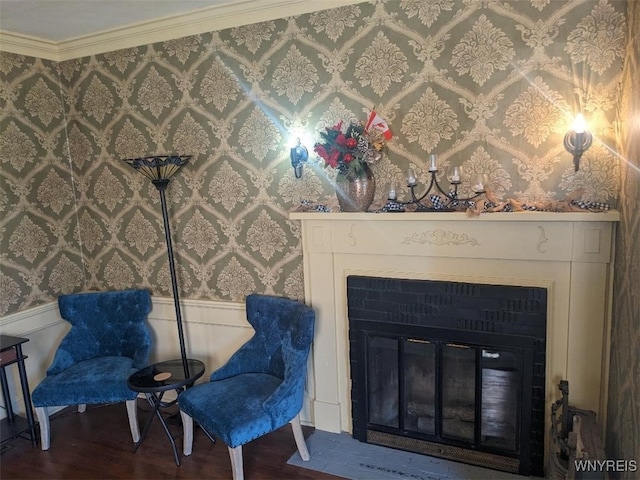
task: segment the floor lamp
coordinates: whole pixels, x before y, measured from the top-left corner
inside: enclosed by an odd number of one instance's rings
[[[171,235],[166,200],[165,192],[171,178],[192,156],[161,156],[160,155],[140,158],[122,160],[151,180],[153,184],[159,192],[161,203],[164,226],[165,236],[168,254],[170,274],[171,279],[180,347],[181,357],[185,375],[188,379],[189,373],[188,363],[186,353],[177,281]]]

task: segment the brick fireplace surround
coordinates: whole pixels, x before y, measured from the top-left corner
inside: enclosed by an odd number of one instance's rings
[[[346,280],[348,275],[542,287],[548,290],[546,358],[545,417],[549,422],[552,403],[559,397],[557,386],[561,379],[567,379],[571,388],[571,402],[575,407],[596,411],[601,426],[605,424],[609,354],[613,238],[620,213],[613,211],[604,213],[559,213],[539,212],[493,213],[470,218],[463,213],[290,213],[290,219],[301,221],[304,263],[305,299],[317,312],[316,334],[310,366],[308,389],[309,396],[304,415],[317,429],[332,432],[351,432],[351,411]],[[545,437],[545,465],[548,465],[549,433]]]

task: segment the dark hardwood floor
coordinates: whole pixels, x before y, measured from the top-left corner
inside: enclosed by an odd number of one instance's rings
[[[34,447],[28,439],[19,438],[3,444],[0,459],[0,477],[4,480],[17,479],[232,479],[232,473],[227,447],[220,441],[212,444],[201,429],[195,429],[193,452],[188,458],[182,455],[182,437],[176,440],[180,453],[181,467],[175,464],[170,443],[157,419],[153,423],[147,436],[137,452],[133,454],[133,445],[128,424],[125,404],[114,405],[96,406],[89,405],[85,413],[77,413],[76,408],[68,408],[51,417],[51,448],[47,451],[41,451],[40,446]],[[251,442],[243,447],[245,479],[250,480],[283,479],[338,479],[338,477],[288,465],[287,460],[297,451],[290,424],[281,429]],[[151,409],[144,399],[138,399],[139,421],[142,428]],[[175,435],[182,431],[178,416],[168,424]],[[304,427],[305,436],[310,435],[314,430],[310,427]]]

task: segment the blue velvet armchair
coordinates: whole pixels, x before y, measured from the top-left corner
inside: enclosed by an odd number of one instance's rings
[[[58,300],[61,317],[71,324],[71,328],[59,344],[45,378],[33,391],[32,398],[40,426],[42,450],[48,450],[50,445],[49,413],[47,407],[77,405],[80,412],[84,411],[87,404],[96,404],[126,402],[130,427],[133,441],[137,442],[140,436],[137,417],[136,394],[127,387],[127,379],[134,372],[147,364],[152,344],[150,331],[146,321],[148,314],[151,310],[151,299],[148,290],[133,290],[80,293],[60,296]]]
[[[237,351],[233,355],[223,367],[211,374],[210,381],[195,386],[181,393],[178,398],[184,429],[184,456],[192,453],[193,433],[193,421],[197,422],[209,435],[219,437],[228,447],[231,461],[234,480],[241,480],[243,476],[242,446],[248,442],[291,423],[297,447],[303,460],[309,460],[309,455],[304,439],[299,417],[303,402],[308,357],[314,333],[315,314],[312,308],[300,302],[280,297],[252,294],[246,298],[246,316],[255,331],[254,336]]]

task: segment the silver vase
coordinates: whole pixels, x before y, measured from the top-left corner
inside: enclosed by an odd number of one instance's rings
[[[343,212],[354,212],[367,211],[372,203],[374,198],[375,188],[375,179],[373,173],[368,165],[365,165],[365,175],[355,178],[350,178],[336,183],[336,193],[339,205]]]

